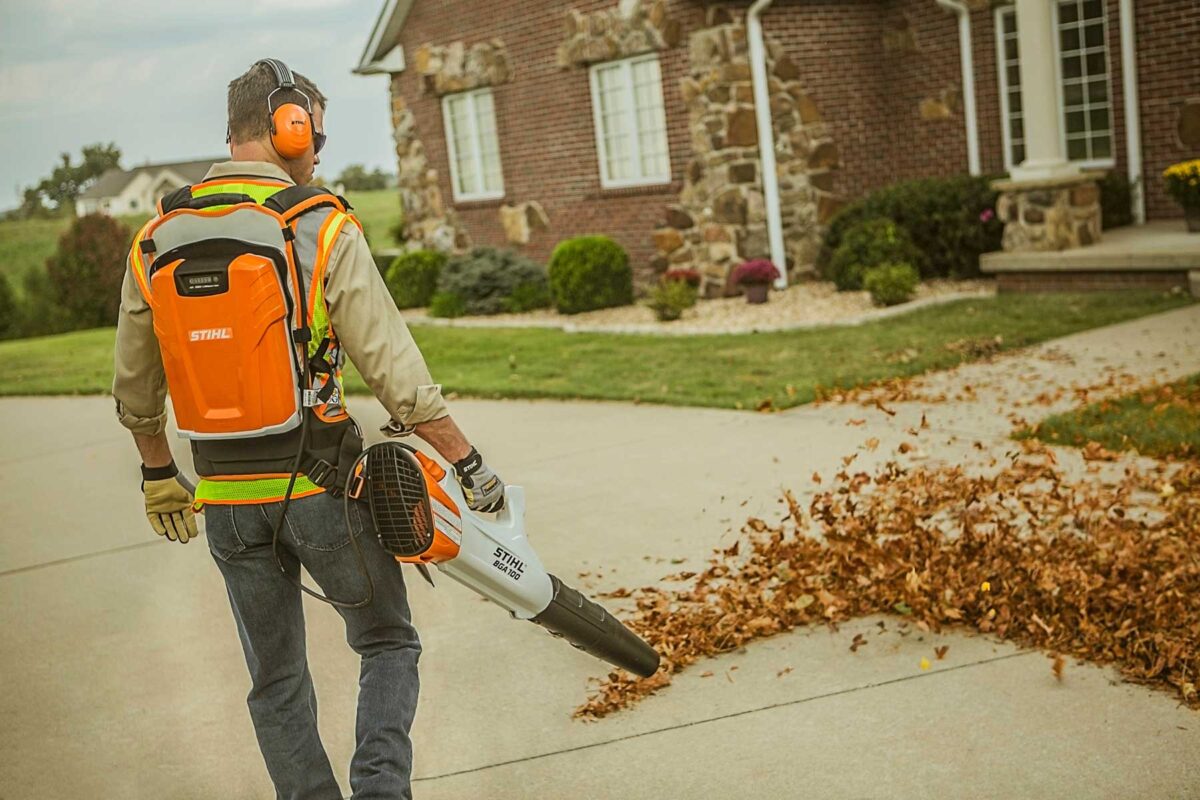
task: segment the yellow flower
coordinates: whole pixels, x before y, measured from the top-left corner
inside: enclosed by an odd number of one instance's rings
[[[989,592],[991,588],[990,581],[984,581],[981,585],[981,592]]]
[[[920,662],[920,670],[928,670],[931,666],[931,662],[927,658],[923,657]]]

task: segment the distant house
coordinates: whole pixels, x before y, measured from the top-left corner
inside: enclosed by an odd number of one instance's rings
[[[223,157],[191,161],[142,165],[128,170],[113,168],[104,173],[97,182],[79,196],[76,201],[76,215],[81,216],[98,212],[110,215],[148,214],[152,212],[158,199],[165,194],[181,187],[202,181],[209,168]]]

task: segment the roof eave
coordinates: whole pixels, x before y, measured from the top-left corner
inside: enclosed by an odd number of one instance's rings
[[[377,74],[388,70],[381,68],[395,46],[395,42],[415,0],[385,0],[357,66],[351,71],[356,74]],[[401,65],[399,70],[392,69],[393,72],[403,70],[403,52],[400,53]]]

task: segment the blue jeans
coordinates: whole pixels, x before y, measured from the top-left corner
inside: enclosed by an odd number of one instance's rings
[[[306,658],[305,629],[300,590],[282,575],[272,552],[272,531],[280,503],[205,506],[206,538],[224,579],[252,681],[248,704],[262,754],[280,800],[341,800],[342,796],[318,733],[316,696]],[[409,734],[417,703],[420,644],[411,622],[404,581],[398,564],[385,552],[370,528],[372,519],[364,501],[351,501],[350,523],[375,584],[374,602],[362,609],[338,609],[345,622],[348,645],[361,656],[355,751],[349,771],[355,800],[411,798],[412,745]],[[353,602],[366,597],[367,583],[349,538],[342,500],[322,494],[292,500],[280,537],[279,558],[289,575],[298,576],[301,563],[326,597]]]

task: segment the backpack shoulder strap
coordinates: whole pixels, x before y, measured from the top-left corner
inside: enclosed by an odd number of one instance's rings
[[[278,213],[289,222],[298,216],[311,210],[322,207],[331,207],[344,213],[350,206],[343,198],[322,187],[296,185],[279,191],[266,200],[264,206]]]
[[[169,193],[160,198],[157,205],[159,215],[163,216],[170,212],[187,206],[192,200],[191,185],[186,185],[176,190]]]

